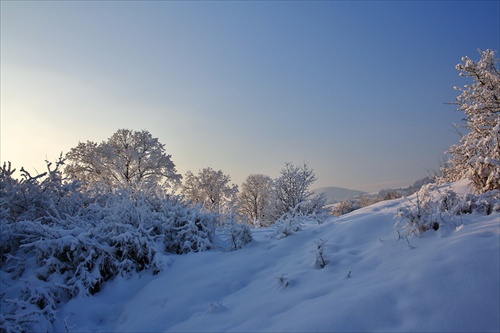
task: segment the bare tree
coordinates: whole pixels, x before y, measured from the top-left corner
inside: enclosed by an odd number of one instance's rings
[[[194,204],[199,203],[208,211],[222,214],[231,212],[234,208],[238,191],[238,187],[234,184],[230,184],[231,179],[229,175],[225,175],[221,170],[216,171],[209,167],[199,171],[198,175],[194,175],[190,170],[185,174],[184,181],[181,187],[181,190],[185,197]]]
[[[247,223],[256,226],[267,226],[273,223],[272,212],[271,210],[275,201],[274,199],[273,180],[268,176],[260,174],[252,174],[246,178],[246,180],[242,185],[242,189],[238,198],[238,204],[241,215],[246,216]]]
[[[292,212],[298,213],[304,215],[308,215],[323,212],[326,201],[324,193],[315,196],[310,187],[317,179],[312,169],[305,163],[301,166],[296,166],[291,163],[287,162],[284,167],[280,172],[280,176],[275,181],[276,208],[274,216],[278,217],[284,214]]]

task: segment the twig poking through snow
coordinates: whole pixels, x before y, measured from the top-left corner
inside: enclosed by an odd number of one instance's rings
[[[409,247],[411,248],[411,245],[408,238],[408,235],[406,235],[406,239]]]
[[[289,280],[285,277],[285,274],[282,274],[281,276],[277,278],[278,286],[281,287],[282,290],[284,290],[288,288],[290,284]]]

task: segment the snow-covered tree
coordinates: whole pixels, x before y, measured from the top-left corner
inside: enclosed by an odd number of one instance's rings
[[[452,156],[441,169],[445,181],[452,181],[467,177],[472,181],[476,192],[481,193],[495,189],[500,189],[500,74],[496,66],[497,61],[494,50],[479,51],[482,58],[476,63],[468,57],[462,58],[463,63],[457,64],[456,69],[460,72],[460,76],[464,76],[472,79],[472,84],[468,84],[463,87],[454,87],[462,93],[457,98],[458,111],[464,112],[466,117],[468,133],[462,136],[459,144],[451,146],[448,152]]]
[[[324,208],[326,202],[326,198],[324,192],[316,196],[309,188],[317,179],[312,169],[305,163],[301,166],[297,166],[287,162],[284,168],[280,171],[280,175],[275,181],[275,193],[276,199],[275,216],[278,218],[284,214],[292,212],[303,215],[322,214],[326,212]]]
[[[273,223],[272,212],[273,205],[275,201],[274,196],[274,181],[268,176],[260,174],[252,174],[247,177],[245,182],[242,184],[242,188],[238,198],[238,206],[241,215],[246,216],[247,223],[256,226],[268,226]]]
[[[67,161],[65,172],[73,178],[81,180],[90,187],[99,183],[104,184],[115,190],[121,187],[132,188],[136,189],[159,185],[166,187],[171,187],[179,183],[181,175],[177,174],[175,167],[170,155],[165,152],[164,144],[162,144],[147,131],[134,131],[126,129],[120,129],[107,140],[99,144],[91,141],[81,142],[66,155]]]
[[[209,167],[207,167],[199,171],[198,175],[194,175],[191,171],[186,172],[181,190],[186,199],[190,201],[194,204],[201,204],[206,211],[222,214],[232,213],[235,207],[238,190],[238,186],[234,184],[230,184],[231,180],[230,176],[225,174],[220,170],[216,171]]]

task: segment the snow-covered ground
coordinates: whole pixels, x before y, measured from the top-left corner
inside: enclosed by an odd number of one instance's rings
[[[236,252],[215,251],[167,256],[168,268],[155,276],[146,272],[129,279],[120,277],[110,282],[96,296],[75,298],[59,310],[56,331],[82,332],[87,331],[125,332],[206,331],[293,331],[308,332],[331,331],[433,331],[475,332],[500,331],[500,218],[498,212],[488,216],[475,214],[456,217],[457,227],[452,222],[436,231],[430,230],[417,237],[399,238],[395,227],[395,214],[399,205],[409,199],[399,199],[378,203],[343,216],[331,218],[320,225],[309,223],[301,230],[286,238],[273,237],[274,227],[253,230],[254,241]],[[316,265],[317,245],[320,239],[325,241],[324,253],[329,263],[322,269]]]

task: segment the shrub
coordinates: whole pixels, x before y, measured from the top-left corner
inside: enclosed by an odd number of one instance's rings
[[[217,233],[220,240],[224,243],[223,248],[230,251],[234,251],[242,248],[243,246],[252,241],[252,237],[250,229],[246,224],[240,224],[235,222],[227,223],[219,228],[218,227]]]
[[[406,230],[407,235],[417,235],[431,229],[438,230],[442,224],[451,223],[457,225],[453,216],[464,214],[469,214],[475,212],[488,215],[500,211],[500,190],[493,190],[478,195],[470,194],[461,195],[455,192],[450,186],[450,184],[439,187],[434,184],[429,184],[424,186],[417,192],[414,200],[409,200],[408,204],[401,206],[396,215],[399,220],[396,224],[397,229]]]
[[[136,272],[150,270],[154,275],[166,267],[161,255],[167,251],[178,254],[211,250],[219,215],[203,211],[200,206],[191,207],[180,198],[172,195],[167,195],[153,188],[137,189],[123,188],[105,192],[97,186],[82,190],[77,181],[69,181],[63,178],[58,168],[65,163],[61,158],[54,168],[47,162],[48,172],[34,177],[22,169],[20,181],[13,177],[15,170],[5,163],[0,172],[0,223],[2,238],[0,245],[0,268],[2,276],[0,331],[12,332],[33,331],[51,331],[58,305],[78,295],[92,295],[99,291],[105,282],[119,275],[128,276]],[[248,228],[234,226],[230,228],[234,251],[252,239]]]
[[[279,239],[287,237],[298,231],[302,229],[302,225],[304,216],[298,212],[292,211],[293,212],[288,212],[282,215],[279,220],[275,224],[276,228],[274,237]]]
[[[358,209],[362,207],[362,206],[355,201],[356,200],[346,199],[335,205],[334,206],[332,210],[332,214],[335,216],[339,216],[344,215]]]
[[[326,240],[324,240],[320,238],[321,239],[316,240],[316,251],[315,249],[316,255],[316,260],[315,262],[317,267],[321,269],[325,267],[329,262],[328,258],[327,257],[324,252],[325,248]]]
[[[287,289],[290,285],[290,281],[286,276],[285,274],[281,274],[281,276],[277,278],[276,277],[277,285],[282,291]]]

